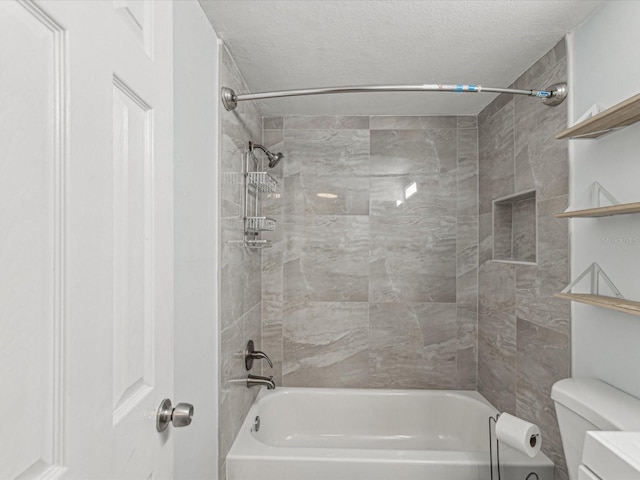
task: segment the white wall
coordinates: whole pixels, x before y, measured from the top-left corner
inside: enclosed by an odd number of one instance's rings
[[[622,1],[609,1],[591,18],[575,31],[573,55],[573,118],[578,119],[594,102],[606,108],[640,92],[640,27],[640,2]],[[590,376],[599,378],[636,396],[640,396],[640,318],[574,303],[572,316],[573,376]],[[640,214],[598,219],[572,219],[572,277],[574,278],[593,262],[598,262],[627,299],[640,301]],[[585,191],[594,181],[598,181],[622,203],[640,201],[640,123],[596,140],[573,140],[571,159],[572,205],[585,208]]]
[[[218,471],[218,285],[218,226],[219,212],[218,191],[218,86],[219,44],[215,33],[196,0],[174,1],[175,169],[175,389],[174,402],[185,401],[195,405],[194,421],[188,428],[172,429],[175,436],[175,478],[183,480],[217,479]]]

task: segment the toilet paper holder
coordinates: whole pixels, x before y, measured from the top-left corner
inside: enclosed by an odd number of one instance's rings
[[[490,480],[494,480],[493,471],[492,433],[491,426],[492,420],[496,425],[501,413],[499,413],[494,416],[490,416],[488,422],[489,429],[489,433],[490,473]],[[498,480],[501,480],[500,463],[500,452],[499,441],[496,436],[496,463],[498,476]],[[526,476],[525,480],[539,480],[539,477],[536,472],[531,472]],[[535,447],[535,446],[538,441],[539,434],[535,434],[530,437],[530,443],[531,447]]]
[[[493,445],[491,424],[492,420],[496,425],[500,416],[499,412],[495,417],[490,416],[488,421],[489,431],[489,437],[490,469],[490,479],[494,480],[493,471],[493,460],[492,443]],[[496,460],[498,476],[498,480],[501,480],[500,468],[499,449],[499,442],[496,437]]]

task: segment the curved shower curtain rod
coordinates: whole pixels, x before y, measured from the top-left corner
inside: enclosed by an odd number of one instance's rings
[[[382,85],[360,86],[346,86],[278,91],[270,92],[237,94],[232,88],[222,87],[221,92],[222,102],[227,111],[234,110],[237,106],[238,102],[265,99],[285,97],[315,95],[347,93],[392,92],[407,92],[411,91],[432,92],[477,93],[485,92],[490,93],[502,93],[529,96],[540,98],[546,106],[555,106],[561,104],[567,96],[567,83],[558,83],[550,86],[545,90],[525,90],[504,88],[484,87],[477,85],[440,85],[436,84],[410,85]]]

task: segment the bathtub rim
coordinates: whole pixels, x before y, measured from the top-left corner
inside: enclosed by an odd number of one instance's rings
[[[442,450],[404,450],[382,449],[299,447],[275,446],[260,441],[251,434],[255,417],[260,403],[264,398],[299,393],[338,395],[342,394],[371,395],[398,395],[431,396],[440,395],[466,397],[477,401],[490,409],[493,415],[500,413],[483,395],[476,391],[466,390],[443,390],[340,388],[306,387],[279,387],[275,390],[268,390],[264,387],[259,387],[260,391],[243,421],[225,461],[228,467],[230,461],[284,461],[289,460],[319,462],[339,462],[350,463],[363,462],[386,464],[400,463],[462,465],[484,467],[489,465],[488,450],[484,451]],[[531,458],[501,443],[501,463],[516,466],[546,467],[554,463],[542,452]]]

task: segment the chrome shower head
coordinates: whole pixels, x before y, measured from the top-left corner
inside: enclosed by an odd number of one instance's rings
[[[275,154],[268,152],[264,152],[266,153],[268,158],[269,158],[269,165],[268,163],[269,168],[273,168],[281,161],[284,156],[281,152],[279,152]]]
[[[252,151],[257,148],[263,151],[269,160],[269,165],[268,163],[269,168],[273,168],[281,161],[284,156],[281,152],[275,153],[275,154],[271,152],[263,146],[258,144],[254,144],[253,142],[249,142],[249,150]]]

